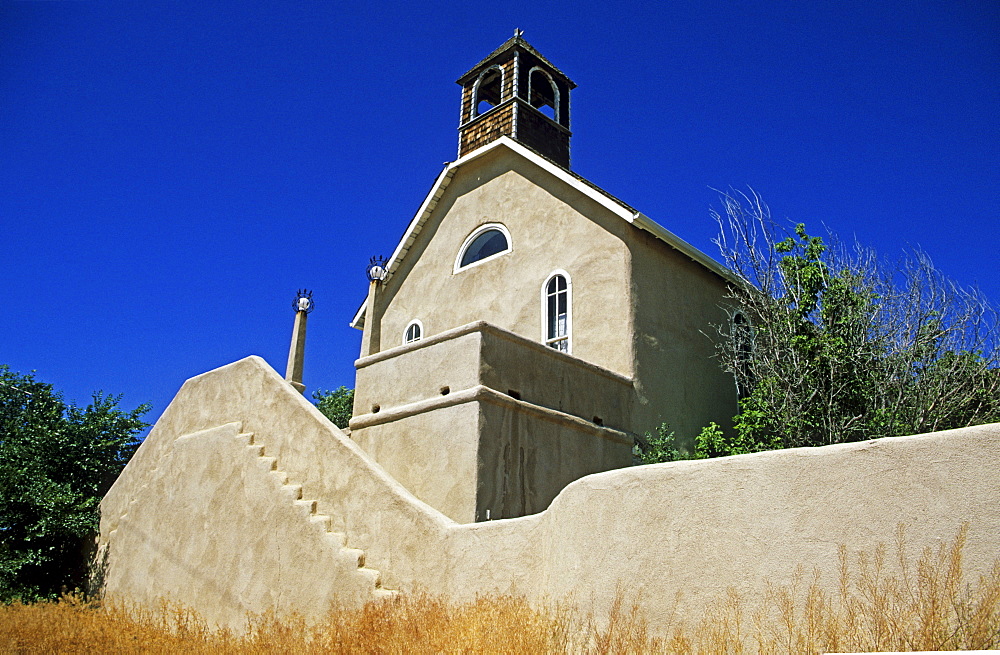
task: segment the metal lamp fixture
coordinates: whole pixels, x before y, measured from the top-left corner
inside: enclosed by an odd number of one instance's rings
[[[384,281],[386,278],[388,273],[387,268],[387,261],[384,257],[376,256],[377,257],[372,257],[366,271],[368,279],[371,281]]]
[[[304,312],[307,314],[313,311],[314,307],[314,303],[312,299],[312,291],[301,289],[297,291],[296,299],[293,302],[293,308],[298,312]]]

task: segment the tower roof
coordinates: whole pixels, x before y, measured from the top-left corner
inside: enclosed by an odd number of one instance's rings
[[[508,51],[515,48],[528,53],[542,62],[553,71],[557,73],[569,84],[570,88],[578,86],[567,76],[527,42],[523,39],[521,30],[515,30],[514,36],[509,39],[470,69],[455,82],[462,86],[478,73],[484,67]]]

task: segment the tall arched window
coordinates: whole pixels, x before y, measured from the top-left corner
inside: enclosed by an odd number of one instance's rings
[[[409,323],[404,331],[403,340],[403,345],[417,341],[418,341],[422,338],[423,328],[421,321],[418,318]]]
[[[568,274],[563,271],[557,271],[548,278],[542,288],[543,341],[546,345],[562,352],[569,353],[571,344],[571,286]]]

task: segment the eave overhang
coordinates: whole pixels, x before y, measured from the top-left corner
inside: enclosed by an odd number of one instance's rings
[[[484,156],[498,148],[505,148],[521,156],[637,228],[644,230],[731,283],[740,284],[732,272],[710,257],[643,214],[637,211],[611,195],[507,136],[501,136],[496,140],[446,165],[440,174],[409,225],[387,264],[388,278],[399,268],[400,263],[412,245],[459,168]],[[362,302],[350,324],[352,328],[363,329],[366,303]]]

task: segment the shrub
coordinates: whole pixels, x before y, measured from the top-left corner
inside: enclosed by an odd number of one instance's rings
[[[323,414],[339,428],[347,428],[353,412],[354,390],[341,385],[338,389],[332,391],[324,390],[317,390],[313,392],[313,397],[319,410]]]

